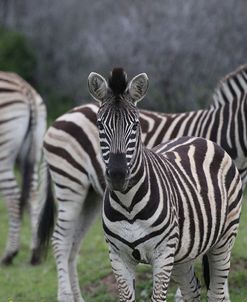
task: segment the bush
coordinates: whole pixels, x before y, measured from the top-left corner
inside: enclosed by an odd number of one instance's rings
[[[52,124],[53,121],[60,116],[74,107],[75,105],[72,97],[64,95],[54,91],[48,91],[48,90],[43,94],[47,95],[44,98],[45,101],[47,106],[48,118],[48,125]]]
[[[16,32],[0,27],[0,71],[9,71],[14,72],[21,76],[35,88],[40,94],[44,100],[47,105],[48,115],[48,123],[50,124],[56,118],[73,107],[74,105],[72,98],[64,95],[56,91],[56,89],[42,85],[36,78],[37,67],[37,63],[35,54],[31,47],[26,38],[23,34]]]
[[[22,34],[0,27],[0,71],[9,71],[17,73],[30,83],[34,83],[34,75],[36,68],[36,58],[26,38]]]

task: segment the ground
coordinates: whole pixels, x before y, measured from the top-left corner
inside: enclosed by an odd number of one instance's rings
[[[21,250],[11,267],[0,267],[0,302],[56,302],[56,292],[57,288],[56,269],[51,250],[46,261],[41,265],[37,267],[31,267],[28,262],[30,256],[29,249],[30,230],[29,223],[29,219],[26,214],[24,221],[24,225],[22,229]],[[112,275],[108,259],[107,248],[103,238],[100,220],[99,218],[85,238],[80,255],[78,265],[80,284],[84,297],[87,302],[118,302],[116,287],[114,279]],[[241,218],[240,229],[233,251],[230,278],[230,289],[232,302],[247,302],[247,194],[245,194],[244,205]],[[149,266],[142,265],[138,267],[137,288],[137,302],[143,302],[150,301],[149,297],[151,293],[152,281],[151,271]],[[1,200],[0,205],[0,253],[3,254],[7,230],[7,217],[5,204]],[[171,283],[168,294],[168,302],[174,301],[175,284]],[[200,271],[200,264],[198,264],[198,271]],[[201,301],[205,301],[204,297]]]

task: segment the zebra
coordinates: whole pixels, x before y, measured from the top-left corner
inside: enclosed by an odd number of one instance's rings
[[[224,285],[228,277],[231,251],[238,228],[241,209],[242,193],[242,182],[238,171],[231,157],[220,147],[211,141],[194,137],[182,137],[157,146],[153,149],[147,149],[141,141],[141,132],[137,103],[145,97],[148,86],[148,79],[145,73],[137,75],[128,84],[126,74],[120,69],[114,69],[108,83],[101,75],[93,72],[88,76],[88,85],[90,94],[100,105],[97,115],[97,125],[99,132],[100,147],[105,167],[106,188],[103,200],[102,220],[105,237],[109,247],[110,260],[117,284],[121,302],[135,302],[135,268],[138,263],[151,264],[153,272],[153,292],[151,302],[166,302],[168,285],[172,274],[180,286],[185,301],[200,301],[200,286],[194,271],[194,262],[197,257],[205,254],[208,260],[210,275],[210,281],[207,296],[210,302],[225,301],[226,296]]]
[[[8,237],[4,255],[1,262],[5,265],[11,264],[20,247],[20,236],[21,218],[24,207],[27,201],[29,202],[31,218],[32,233],[31,248],[32,249],[31,264],[37,264],[40,260],[37,251],[37,222],[39,210],[39,203],[44,203],[46,197],[47,185],[47,166],[44,162],[40,165],[42,154],[43,137],[46,130],[46,107],[40,95],[23,79],[15,73],[1,71],[0,74],[0,170],[0,190],[7,205],[9,220],[9,224]],[[20,190],[14,169],[16,163],[20,170],[22,180]],[[38,188],[39,175],[40,175],[40,186]]]
[[[105,189],[104,166],[100,153],[99,141],[96,123],[96,115],[98,111],[98,105],[93,103],[76,107],[58,118],[46,133],[44,140],[44,153],[49,166],[54,186],[55,195],[58,202],[58,214],[53,239],[54,252],[58,270],[58,300],[78,302],[84,301],[81,296],[76,267],[76,259],[80,246],[81,241],[100,210],[101,206],[100,199]],[[247,89],[247,64],[240,67],[220,81],[213,95],[213,103],[207,109],[182,113],[169,114],[140,110],[140,121],[142,129],[142,141],[149,148],[177,137],[188,136],[200,136],[214,141],[223,147],[233,159],[240,172],[244,188],[247,177],[247,158],[246,113],[247,99],[245,93]],[[39,233],[41,250],[46,248],[52,231],[52,224],[46,217],[52,203],[49,203],[41,215]]]

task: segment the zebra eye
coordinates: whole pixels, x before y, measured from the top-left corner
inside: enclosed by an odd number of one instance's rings
[[[104,129],[103,125],[101,121],[97,121],[97,126],[99,130],[103,130]]]
[[[135,122],[133,125],[132,130],[135,131],[136,131],[138,126],[138,122]]]

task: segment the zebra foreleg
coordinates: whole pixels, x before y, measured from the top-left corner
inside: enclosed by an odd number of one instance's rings
[[[19,250],[20,244],[20,233],[21,221],[20,198],[20,191],[14,174],[11,170],[6,173],[2,172],[1,174],[0,189],[6,202],[9,218],[9,223],[8,238],[5,253],[2,259],[2,264],[7,265],[12,264],[13,259],[17,254]]]
[[[199,281],[196,276],[194,270],[194,264],[191,262],[186,262],[186,263],[174,265],[172,276],[175,281],[179,284],[180,288],[181,289],[178,289],[176,294],[175,301],[187,301],[196,302],[200,301],[200,285]],[[180,293],[178,297],[177,293]]]
[[[180,288],[177,288],[174,301],[177,302],[184,302]]]
[[[109,250],[109,256],[113,272],[114,273],[117,284],[119,295],[119,301],[122,302],[135,302],[135,271],[136,263],[132,261],[128,258],[126,256],[124,259],[110,247]]]
[[[170,280],[173,267],[174,259],[174,249],[168,248],[167,248],[165,254],[160,255],[156,258],[154,260],[152,265],[153,267],[153,292],[151,301],[154,302],[166,302],[167,296],[167,291]]]

